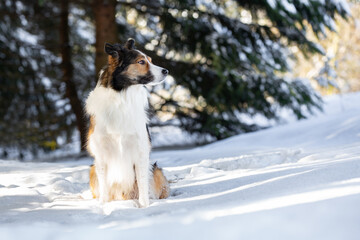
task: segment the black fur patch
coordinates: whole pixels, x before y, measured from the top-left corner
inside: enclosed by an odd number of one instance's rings
[[[145,75],[141,76],[138,77],[137,82],[140,84],[146,84],[152,82],[154,80],[154,76],[149,72]]]
[[[113,77],[111,82],[111,86],[114,90],[119,91],[125,90],[129,87],[133,85],[140,84],[146,84],[151,82],[154,80],[154,76],[149,72],[145,75],[141,76],[139,76],[135,79],[131,79],[125,74],[123,74],[123,72],[126,68],[117,67],[113,74]]]
[[[153,173],[156,169],[160,169],[161,170],[158,166],[156,161],[152,166],[152,171]]]
[[[125,90],[132,85],[134,85],[134,81],[127,77],[127,76],[120,73],[120,74],[115,75],[116,71],[115,71],[113,75],[112,81],[111,82],[111,86],[114,90],[119,91]]]
[[[148,136],[148,138],[151,145],[152,141],[149,129],[148,124],[146,124],[146,128]]]

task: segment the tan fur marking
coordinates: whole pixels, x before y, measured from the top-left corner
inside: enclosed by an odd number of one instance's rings
[[[98,183],[94,165],[93,164],[90,168],[90,187],[92,194],[93,198],[98,198],[99,194],[98,189]]]
[[[106,67],[100,77],[100,82],[102,86],[107,87],[108,87],[108,86],[111,81],[112,73],[114,72],[110,72],[110,68],[108,66],[107,69]]]
[[[136,79],[138,76],[142,76],[147,74],[149,70],[150,67],[148,63],[145,59],[144,57],[139,57],[135,62],[135,64],[130,64],[126,71],[123,73],[126,75],[130,78],[132,79]],[[145,61],[145,63],[144,65],[140,64],[137,63],[140,61],[143,60]]]
[[[109,54],[108,59],[109,70],[112,74],[113,73],[118,65],[119,65],[118,58],[114,58],[110,55]]]
[[[95,120],[94,116],[90,116],[90,124],[88,132],[88,140],[92,134],[93,134],[95,126]]]
[[[90,123],[88,131],[87,140],[88,143],[90,138],[90,137],[93,133],[95,128],[95,120],[94,116],[90,116]],[[89,147],[87,145],[87,149],[88,151],[92,156],[92,154]]]

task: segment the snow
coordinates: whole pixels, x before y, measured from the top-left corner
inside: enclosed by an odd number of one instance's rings
[[[287,0],[267,0],[268,5],[272,8],[274,9],[278,6],[276,5],[281,5],[286,11],[290,13],[295,14],[297,13],[297,11],[293,3],[292,3]],[[300,1],[304,4],[307,4],[303,2],[305,1]]]
[[[359,234],[360,210],[358,206],[360,199],[360,92],[341,96],[333,96],[326,98],[324,112],[307,120],[293,121],[288,124],[234,137],[205,146],[187,150],[154,152],[150,158],[163,167],[166,176],[171,182],[171,197],[164,200],[153,200],[149,208],[139,210],[133,200],[113,202],[101,206],[97,201],[92,199],[88,187],[88,173],[91,160],[86,158],[78,161],[71,159],[55,163],[10,161],[0,160],[0,239],[16,239],[32,237],[38,239],[94,239],[104,238],[113,239],[127,238],[166,239],[301,239],[358,239]]]
[[[300,0],[300,2],[304,5],[309,6],[309,0]]]
[[[24,41],[24,42],[32,45],[36,45],[38,43],[38,39],[37,36],[26,31],[21,28],[16,29],[18,37]]]
[[[346,11],[344,12],[348,15],[351,15],[351,12],[350,7],[347,1],[345,0],[331,0],[331,1],[336,7],[338,11]]]
[[[276,1],[274,0],[267,0],[268,3],[271,8],[275,9],[276,7]]]
[[[281,0],[281,5],[285,8],[287,12],[294,14],[298,13],[297,12],[296,8],[295,7],[292,3],[287,0]]]

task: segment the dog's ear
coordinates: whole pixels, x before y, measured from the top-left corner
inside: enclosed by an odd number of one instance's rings
[[[119,54],[115,46],[109,43],[105,43],[105,48],[104,46],[105,51],[109,56],[110,54],[113,58],[117,58],[119,55]]]
[[[104,46],[105,52],[109,55],[108,58],[108,64],[110,68],[110,72],[111,70],[113,72],[118,65],[122,63],[125,49],[121,46],[118,44],[114,44],[114,45],[107,43],[105,43],[105,48]]]
[[[125,44],[125,48],[129,49],[127,50],[132,50],[133,49],[135,44],[135,40],[131,38],[129,38]]]

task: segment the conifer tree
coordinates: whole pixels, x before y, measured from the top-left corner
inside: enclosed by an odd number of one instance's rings
[[[0,13],[1,17],[0,28],[0,140],[0,147],[28,149],[36,152],[39,148],[45,150],[55,150],[62,143],[71,141],[76,126],[80,126],[85,131],[86,121],[82,113],[82,105],[81,100],[74,104],[70,100],[72,95],[78,93],[81,99],[93,81],[94,74],[93,59],[90,52],[85,49],[83,39],[74,28],[77,24],[72,22],[68,33],[71,37],[63,44],[60,37],[61,32],[61,10],[60,1],[36,1],[6,0],[0,2]],[[72,59],[68,58],[62,64],[61,55],[63,49],[72,51]],[[64,70],[68,66],[75,69],[75,74],[68,74],[63,78]],[[71,91],[66,83],[70,81],[73,87]],[[82,148],[86,144],[82,140]],[[78,106],[74,112],[74,105]]]
[[[39,21],[52,15],[56,9],[52,4],[41,5],[27,1],[1,1],[0,6],[1,23],[0,32],[0,100],[0,145],[3,147],[20,147],[23,149],[35,149],[39,146],[45,149],[54,149],[56,146],[56,136],[69,134],[67,123],[66,122],[69,116],[68,112],[62,111],[56,103],[60,98],[61,94],[58,90],[57,83],[52,81],[59,73],[56,69],[56,56],[48,51],[42,43],[44,41],[51,47],[53,38],[58,35],[47,34],[53,27],[53,21]],[[43,15],[39,14],[41,11]]]
[[[181,86],[189,91],[189,100],[179,102],[174,95],[163,95],[161,103],[156,110],[173,113],[181,122],[181,126],[192,132],[209,133],[218,138],[223,138],[244,131],[251,131],[258,128],[253,125],[248,125],[242,122],[239,116],[243,113],[251,115],[259,114],[269,118],[277,118],[278,108],[287,108],[292,110],[298,118],[304,118],[305,111],[321,105],[320,98],[304,80],[284,78],[284,73],[291,70],[287,64],[290,56],[289,47],[296,46],[306,54],[313,53],[323,54],[322,48],[307,39],[306,32],[313,31],[318,35],[325,34],[325,29],[334,30],[333,24],[336,13],[345,18],[349,15],[348,5],[345,1],[283,0],[237,0],[203,1],[189,0],[147,1],[139,0],[130,2],[120,1],[122,12],[120,21],[120,37],[135,36],[144,51],[153,57],[154,62],[169,69],[175,80],[174,88]]]

